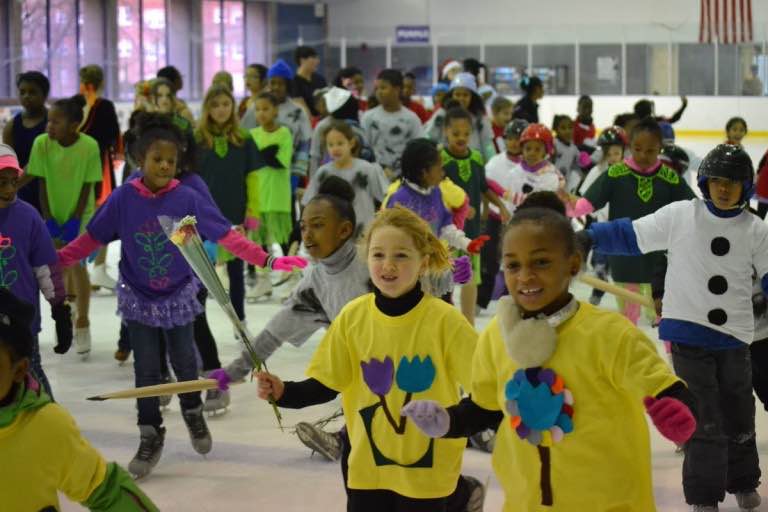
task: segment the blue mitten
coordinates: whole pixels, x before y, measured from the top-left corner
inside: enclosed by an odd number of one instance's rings
[[[446,435],[450,428],[450,418],[449,414],[445,408],[437,402],[432,400],[416,400],[409,403],[401,409],[401,416],[410,418],[420,430],[430,437],[435,438],[440,438]]]
[[[62,234],[62,229],[56,221],[55,219],[51,218],[46,221],[46,226],[50,235],[54,239],[59,239]]]
[[[218,245],[214,242],[207,240],[203,242],[204,248],[210,261],[215,265],[217,260]]]
[[[62,241],[68,243],[74,240],[79,235],[81,223],[80,219],[72,218],[65,223],[61,228],[61,237]]]

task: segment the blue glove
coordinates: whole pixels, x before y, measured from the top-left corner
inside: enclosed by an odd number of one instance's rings
[[[54,239],[59,239],[62,234],[62,230],[58,223],[57,223],[55,219],[51,218],[46,221],[46,226],[50,235]]]
[[[214,264],[216,264],[217,259],[218,245],[215,243],[207,240],[203,242],[204,248],[210,261]]]
[[[79,219],[72,218],[65,223],[61,228],[61,239],[66,243],[73,241],[79,235],[81,223]]]

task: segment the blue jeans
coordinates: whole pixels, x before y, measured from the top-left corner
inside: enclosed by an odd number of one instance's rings
[[[30,360],[31,371],[38,382],[53,401],[53,397],[50,385],[46,375],[42,367],[41,360],[38,335],[34,335],[33,338],[32,354]]]
[[[161,361],[162,356],[159,347],[162,339],[165,340],[171,363],[178,381],[190,381],[198,379],[198,373],[192,323],[183,326],[166,329],[148,326],[134,321],[128,321],[127,326],[130,342],[134,355],[135,386],[139,387],[162,384]],[[159,401],[157,397],[137,399],[138,417],[138,424],[159,427],[162,423]],[[202,404],[200,391],[178,395],[182,410],[190,410]]]

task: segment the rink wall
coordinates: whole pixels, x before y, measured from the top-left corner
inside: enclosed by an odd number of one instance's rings
[[[751,137],[768,137],[768,97],[688,96],[689,105],[681,120],[674,125],[678,136],[697,136],[718,137],[724,134],[724,128],[728,119],[734,116],[741,116],[747,121]],[[593,96],[595,125],[599,129],[610,126],[616,114],[631,111],[635,102],[644,96],[602,96]],[[542,122],[549,125],[555,114],[575,115],[578,96],[546,96],[540,103],[539,115]],[[657,114],[670,116],[680,107],[680,97],[653,96]],[[132,107],[132,103],[116,103],[119,119],[125,131]],[[0,127],[19,110],[19,106],[0,106]],[[196,117],[200,115],[200,102],[190,102],[189,105]],[[429,99],[425,98],[425,103],[430,103]]]

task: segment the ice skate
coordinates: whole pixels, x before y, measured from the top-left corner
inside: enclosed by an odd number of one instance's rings
[[[203,414],[203,404],[193,409],[182,411],[183,418],[189,432],[191,443],[197,453],[204,455],[210,452],[212,447],[212,439]]]
[[[227,408],[230,403],[230,394],[228,390],[224,391],[217,389],[209,389],[206,393],[205,401],[203,407],[203,411],[216,415],[219,411],[226,412]]]
[[[281,303],[285,303],[289,299],[293,292],[296,288],[301,280],[302,275],[302,271],[298,268],[294,268],[291,272],[288,278],[284,283],[285,287],[285,291],[281,297]]]
[[[719,509],[717,505],[692,505],[691,508],[691,512],[717,512]]]
[[[739,507],[742,512],[749,512],[756,511],[761,503],[761,497],[756,490],[749,490],[751,491],[738,492],[734,494]]]
[[[91,335],[89,327],[75,328],[74,341],[77,355],[84,361],[89,360],[91,349]]]
[[[492,453],[495,445],[496,432],[490,429],[471,435],[469,438],[470,445],[474,448],[490,453]]]
[[[156,427],[149,425],[139,425],[140,433],[140,445],[135,455],[128,466],[129,472],[137,479],[147,476],[158,462],[162,454],[164,444],[165,430],[163,427]]]
[[[93,287],[105,288],[111,291],[117,287],[117,281],[108,275],[106,263],[99,265],[95,265],[90,274],[90,282]]]
[[[271,297],[273,289],[271,279],[269,273],[259,273],[256,286],[252,289],[249,289],[247,295],[247,301],[251,304],[255,303],[262,299]]]
[[[317,452],[329,461],[337,461],[341,457],[342,447],[342,443],[338,433],[332,434],[326,432],[311,423],[301,422],[295,426],[296,433],[300,441],[306,446],[311,449],[313,453]]]
[[[467,484],[469,491],[469,496],[466,508],[466,512],[482,512],[486,493],[486,486],[474,477],[462,475]]]

